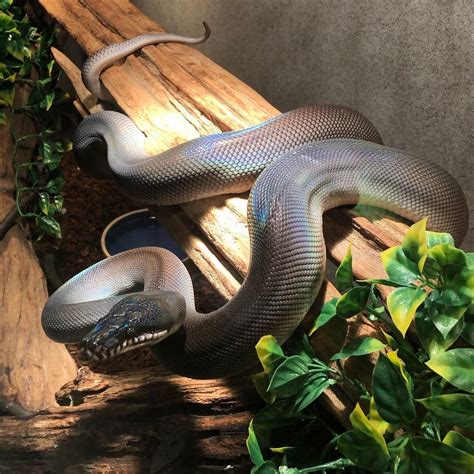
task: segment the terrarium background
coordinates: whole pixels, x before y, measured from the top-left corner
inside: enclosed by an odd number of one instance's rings
[[[137,6],[169,31],[186,35],[200,33],[202,20],[206,20],[212,28],[212,38],[199,48],[208,56],[258,91],[282,112],[306,104],[331,103],[349,106],[365,114],[379,129],[386,145],[408,150],[442,165],[457,179],[467,196],[471,209],[471,227],[463,246],[467,250],[474,250],[474,165],[472,77],[474,68],[472,29],[472,15],[465,15],[474,5],[468,0],[391,2],[348,0],[223,0],[133,0]]]

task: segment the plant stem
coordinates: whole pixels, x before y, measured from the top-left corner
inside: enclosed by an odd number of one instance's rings
[[[324,471],[329,470],[343,469],[347,467],[351,467],[355,465],[348,459],[344,458],[340,458],[340,459],[323,464],[316,466],[300,469],[299,470],[300,473],[308,473]]]

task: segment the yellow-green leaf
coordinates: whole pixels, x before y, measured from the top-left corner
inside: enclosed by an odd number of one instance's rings
[[[440,243],[429,249],[424,271],[427,276],[431,278],[437,278],[439,274],[446,265],[456,265],[460,267],[465,267],[467,264],[465,252],[460,249],[457,249],[454,245],[446,243]]]
[[[274,453],[283,454],[296,448],[289,446],[285,446],[283,447],[270,447],[270,450]]]
[[[453,394],[444,394],[416,400],[418,402],[431,412],[443,423],[469,429],[474,429],[474,395],[455,393]]]
[[[381,329],[382,332],[388,344],[392,350],[394,350],[398,349],[398,344],[394,338],[392,336]]]
[[[474,349],[470,348],[457,348],[440,354],[430,359],[426,364],[429,368],[440,375],[445,379],[455,386],[470,393],[474,393]]]
[[[431,358],[444,351],[450,347],[458,338],[462,333],[464,326],[464,318],[461,318],[449,332],[444,337],[437,328],[428,314],[427,310],[423,309],[423,311],[418,311],[415,318],[416,330],[417,334],[420,341],[427,354]]]
[[[270,374],[274,369],[281,361],[285,356],[280,346],[274,337],[270,335],[266,335],[261,338],[257,344],[256,347],[257,354],[265,373]]]
[[[253,420],[251,420],[248,430],[248,437],[246,441],[247,448],[251,459],[253,463],[257,466],[263,463],[264,459],[262,454],[260,448],[257,437],[254,430],[253,424]]]
[[[466,452],[474,456],[474,442],[471,440],[465,437],[457,431],[449,431],[444,438],[442,442],[448,445]]]
[[[435,232],[431,231],[426,231],[426,236],[428,248],[431,248],[439,244],[449,244],[454,245],[454,240],[452,236],[448,233]]]
[[[393,321],[395,325],[402,334],[404,336],[414,317],[417,309],[423,302],[427,295],[422,289],[416,288],[398,288],[390,293],[387,299],[387,306]]]
[[[419,278],[420,274],[417,263],[410,260],[404,252],[401,246],[397,246],[388,249],[381,253],[381,259],[386,272],[390,280],[401,285],[406,285]]]
[[[353,429],[361,432],[375,440],[377,444],[381,447],[384,453],[388,454],[388,449],[385,440],[382,435],[375,427],[363,412],[358,402],[356,406],[350,416],[350,420],[352,424]]]
[[[382,435],[384,435],[389,425],[380,415],[377,410],[373,396],[372,396],[370,401],[369,414],[369,419],[372,426]]]
[[[405,363],[398,356],[398,350],[396,350],[387,353],[387,357],[392,363],[394,365],[398,368],[405,381],[406,386],[411,390],[411,381],[405,367]]]
[[[417,264],[419,272],[423,271],[424,264],[428,254],[428,249],[426,235],[426,227],[427,219],[425,218],[414,224],[408,229],[401,246],[405,254],[409,259]]]
[[[364,286],[359,286],[350,289],[350,290],[340,297],[336,304],[336,311],[338,316],[345,318],[351,317],[355,315],[364,310],[367,304],[367,301],[370,295],[370,287]]]
[[[351,247],[350,243],[348,249],[335,274],[335,285],[338,290],[342,293],[350,289],[353,285],[352,262]]]
[[[398,472],[402,472],[402,474],[409,473],[436,473],[451,474],[470,473],[474,472],[474,457],[466,452],[438,441],[428,439],[420,437],[414,437],[411,441],[411,445],[416,455],[412,467],[416,469],[407,470],[400,468]]]

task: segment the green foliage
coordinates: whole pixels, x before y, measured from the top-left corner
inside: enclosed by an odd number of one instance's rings
[[[70,100],[57,86],[59,72],[50,50],[55,34],[53,27],[38,28],[32,25],[24,9],[7,0],[2,0],[0,6],[0,124],[9,124],[14,144],[12,155],[15,170],[16,202],[20,215],[29,219],[35,223],[40,232],[39,238],[45,234],[61,237],[60,226],[56,218],[62,212],[63,200],[59,194],[64,183],[64,179],[59,168],[62,155],[71,149],[71,143],[59,137],[61,128],[61,105]],[[29,115],[36,130],[34,134],[18,136],[15,117],[21,114]],[[19,148],[34,139],[37,144],[32,160],[25,163],[17,163],[17,156]],[[25,104],[18,101],[14,96],[19,87],[26,87],[30,90]],[[22,209],[22,202],[25,196],[30,203],[27,211]]]
[[[282,348],[272,336],[264,336],[256,346],[264,371],[254,377],[255,384],[267,404],[255,417],[249,428],[248,449],[254,464],[253,473],[301,473],[349,470],[353,472],[386,472],[402,474],[441,472],[474,472],[474,442],[458,431],[474,427],[474,350],[471,346],[474,338],[474,255],[456,248],[450,234],[426,231],[426,219],[410,227],[401,245],[387,250],[380,255],[389,278],[355,281],[352,272],[352,257],[349,249],[336,274],[337,286],[344,294],[325,303],[311,326],[309,336],[338,318],[344,319],[362,312],[380,324],[384,331],[385,343],[372,337],[362,337],[349,342],[333,355],[329,365],[318,359],[307,336],[299,329]],[[328,424],[318,411],[317,399],[334,384],[341,384],[352,389],[360,398],[350,417],[351,429],[345,432],[332,424]],[[379,353],[369,386],[347,375],[343,362],[353,358]],[[378,284],[394,287],[384,304],[378,289]],[[460,347],[451,348],[460,338],[464,339]],[[318,444],[315,439],[321,439],[321,432],[326,432],[326,438]]]

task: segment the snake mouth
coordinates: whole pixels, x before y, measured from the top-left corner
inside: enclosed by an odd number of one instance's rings
[[[161,331],[157,331],[145,333],[135,337],[127,339],[122,342],[110,347],[106,347],[101,345],[93,345],[84,343],[81,348],[81,353],[88,358],[97,361],[101,361],[110,359],[118,355],[135,349],[141,347],[158,343],[168,336],[168,330],[163,330]]]

